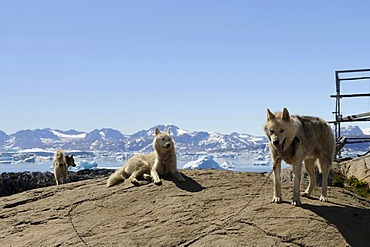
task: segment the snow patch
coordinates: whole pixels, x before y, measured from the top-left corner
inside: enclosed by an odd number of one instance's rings
[[[106,136],[104,132],[102,131],[99,132],[99,133],[102,139],[105,140],[106,140]]]
[[[178,136],[186,134],[188,134],[188,131],[182,129],[178,129],[177,132]]]
[[[86,133],[76,134],[78,135],[72,135],[64,134],[54,130],[51,130],[52,133],[60,138],[61,140],[65,141],[69,141],[82,139],[86,137]]]
[[[370,128],[365,128],[367,129],[362,129],[363,133],[366,135],[370,135]]]

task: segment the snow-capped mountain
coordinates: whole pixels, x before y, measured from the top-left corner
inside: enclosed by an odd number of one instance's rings
[[[355,126],[349,125],[350,126],[341,127],[340,132],[342,133],[340,133],[342,137],[353,138],[370,138],[370,136],[369,129],[366,129],[362,130],[359,126]],[[345,145],[343,149],[344,153],[352,153],[352,156],[354,153],[361,152],[365,152],[369,151],[370,146],[370,142],[360,142],[362,141],[357,142],[357,140],[353,139],[348,141],[352,142],[356,142],[354,143]]]
[[[22,149],[27,149],[35,147],[42,148],[47,148],[49,145],[59,141],[59,137],[52,133],[50,129],[36,129],[34,130],[22,130],[15,133],[11,135],[10,136],[9,140],[5,143],[5,146],[9,145],[10,148],[13,148],[18,147]]]
[[[193,132],[181,129],[174,125],[159,125],[146,130],[142,130],[131,135],[125,135],[117,130],[106,128],[100,130],[96,129],[88,133],[74,130],[70,130],[66,131],[49,129],[21,130],[9,136],[3,132],[0,132],[0,150],[20,150],[33,148],[50,149],[61,148],[67,150],[101,151],[120,152],[147,152],[152,150],[152,145],[155,129],[158,127],[162,132],[169,128],[176,144],[177,150],[185,153],[189,152],[210,151],[218,152],[238,150],[254,149],[263,148],[268,140],[264,137],[256,137],[251,135],[234,133],[229,135],[212,132],[198,131]]]
[[[7,141],[9,140],[9,136],[5,133],[6,132],[0,131],[0,147],[2,147],[6,142]]]
[[[355,126],[349,125],[350,126],[342,127],[341,128],[341,136],[352,137],[361,137],[365,136],[364,132],[361,130],[359,126]]]
[[[34,148],[38,148],[46,150],[53,150],[57,148],[68,150],[120,152],[148,152],[152,151],[152,143],[156,127],[163,131],[169,128],[176,144],[176,148],[179,153],[188,154],[203,152],[217,153],[226,152],[240,152],[248,150],[264,150],[268,139],[264,136],[256,136],[238,133],[224,134],[214,132],[198,131],[188,131],[180,128],[174,125],[158,125],[146,130],[142,130],[131,135],[124,135],[118,130],[106,128],[100,130],[96,129],[88,133],[74,130],[62,131],[64,130],[55,130],[48,128],[44,129],[22,130],[10,135],[0,131],[0,150],[7,151],[16,151]],[[366,136],[358,126],[350,126],[341,128],[342,135],[355,137]],[[365,147],[370,147],[367,143]]]

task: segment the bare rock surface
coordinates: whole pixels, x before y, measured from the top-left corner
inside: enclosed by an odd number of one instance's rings
[[[210,170],[181,170],[186,178],[186,183],[178,183],[169,178],[165,179],[160,187],[152,183],[137,187],[125,182],[110,188],[106,187],[107,177],[78,181],[59,186],[52,186],[27,191],[9,196],[0,197],[0,246],[214,246],[370,246],[370,202],[341,188],[329,187],[329,202],[319,202],[319,189],[315,189],[313,198],[302,198],[302,205],[298,207],[291,206],[290,201],[292,190],[292,183],[288,181],[283,182],[283,202],[279,204],[271,203],[272,195],[272,177],[267,173],[253,173]]]
[[[342,174],[346,175],[348,178],[352,176],[356,177],[357,179],[365,181],[370,184],[370,155],[359,157],[357,158],[352,160],[340,162],[334,165],[340,170]]]

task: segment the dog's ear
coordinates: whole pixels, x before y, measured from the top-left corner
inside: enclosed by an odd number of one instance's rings
[[[71,154],[70,158],[73,158],[73,154]]]
[[[160,132],[158,128],[156,128],[155,131],[155,135],[161,134],[160,133]]]
[[[271,120],[275,118],[275,116],[267,107],[267,120]]]
[[[168,135],[170,135],[170,128],[168,128],[167,131]]]
[[[283,111],[283,120],[288,121],[290,121],[290,115],[288,110],[286,109],[288,108],[284,108]]]

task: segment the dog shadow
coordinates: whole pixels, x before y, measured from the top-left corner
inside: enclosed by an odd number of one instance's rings
[[[309,210],[322,217],[327,220],[328,223],[336,226],[339,231],[345,239],[350,246],[369,246],[370,240],[370,211],[369,209],[353,207],[346,205],[338,204],[329,202],[327,206],[325,205],[319,205],[321,206],[305,204],[301,205],[302,208]]]
[[[163,180],[171,181],[179,188],[186,191],[191,192],[199,192],[206,188],[204,187],[196,181],[190,177],[189,177],[184,174],[180,172],[183,177],[185,178],[185,182],[179,182],[177,179],[170,175],[165,175],[163,178]]]
[[[172,176],[167,174],[162,177],[160,177],[164,180],[173,182],[176,186],[177,187],[183,190],[190,192],[199,192],[206,188],[204,187],[196,181],[190,177],[187,176],[182,173],[180,174],[185,178],[185,182],[180,182],[175,178]],[[143,178],[139,178],[140,185],[135,185],[132,183],[127,179],[123,181],[119,181],[116,185],[120,185],[123,189],[133,188],[141,186],[145,186],[149,184],[153,183],[153,181],[144,180]],[[162,184],[158,185],[162,187]]]

